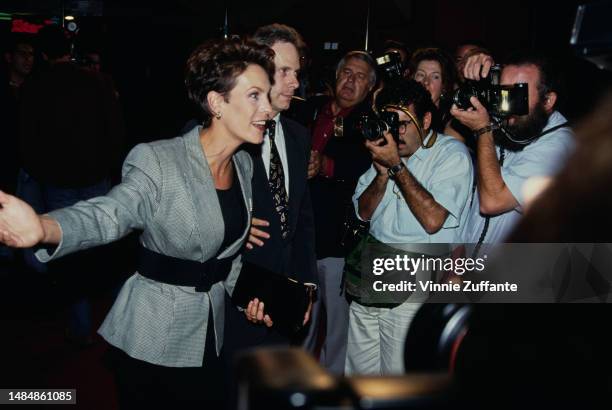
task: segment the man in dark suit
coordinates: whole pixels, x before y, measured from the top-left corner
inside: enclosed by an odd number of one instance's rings
[[[248,147],[254,161],[253,188],[253,217],[251,233],[244,256],[245,261],[288,276],[302,282],[316,282],[316,265],[313,215],[307,178],[310,158],[310,140],[308,130],[296,122],[281,115],[290,105],[295,91],[299,85],[300,53],[304,47],[304,42],[295,29],[282,24],[272,24],[258,29],[252,38],[257,42],[268,46],[275,51],[275,83],[270,92],[271,104],[276,125],[274,133],[267,133],[262,145]],[[226,350],[230,355],[237,350],[258,345],[286,345],[293,341],[288,336],[280,334],[273,328],[253,325],[233,306],[228,306]],[[317,164],[310,164],[311,172]],[[309,311],[304,320],[308,321]]]

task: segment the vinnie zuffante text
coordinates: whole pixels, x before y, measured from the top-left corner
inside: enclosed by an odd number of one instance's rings
[[[372,283],[373,290],[377,292],[414,292],[418,291],[427,292],[518,292],[518,284],[509,282],[495,283],[487,280],[477,281],[462,279],[460,284],[451,281],[444,283],[437,283],[431,280],[419,280],[415,281],[403,280],[397,281],[397,275],[404,273],[414,276],[420,271],[429,271],[446,272],[461,276],[467,272],[482,272],[485,268],[486,254],[481,258],[465,258],[433,257],[422,255],[416,258],[405,255],[397,255],[389,258],[373,258],[372,263],[372,275],[379,276],[392,271],[396,279],[391,283],[386,283],[382,280],[377,280]]]

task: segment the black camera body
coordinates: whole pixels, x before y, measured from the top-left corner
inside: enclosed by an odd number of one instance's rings
[[[390,132],[395,141],[399,142],[399,116],[397,112],[389,111],[382,111],[378,114],[371,111],[363,114],[362,115],[357,123],[356,128],[361,135],[368,140],[373,141],[383,138],[383,132]]]
[[[402,62],[400,53],[397,51],[391,50],[380,56],[375,59],[376,64],[379,72],[382,78],[386,81],[392,82],[399,80],[403,78],[404,66]]]
[[[490,114],[502,118],[514,115],[525,115],[529,113],[528,96],[528,83],[518,83],[510,85],[500,85],[499,81],[501,73],[501,69],[498,64],[492,67],[488,76],[478,81],[472,80],[466,80],[465,84],[456,90],[453,96],[453,102],[459,109],[466,109],[472,107],[470,100],[472,96],[477,97]]]

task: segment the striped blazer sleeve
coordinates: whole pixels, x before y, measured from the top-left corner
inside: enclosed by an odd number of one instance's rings
[[[42,248],[36,251],[37,258],[43,262],[77,251],[112,242],[126,235],[135,229],[142,229],[147,225],[147,221],[153,218],[159,206],[161,194],[162,169],[158,158],[154,150],[148,144],[140,144],[130,152],[124,163],[122,173],[122,182],[116,186],[106,195],[79,202],[73,206],[50,212],[49,215],[59,223],[62,232],[61,243],[54,249]]]

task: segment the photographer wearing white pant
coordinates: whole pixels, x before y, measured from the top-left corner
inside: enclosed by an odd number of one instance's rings
[[[370,222],[369,236],[384,244],[401,244],[402,251],[420,252],[424,244],[458,242],[460,229],[465,216],[473,174],[470,156],[465,145],[450,137],[430,130],[435,107],[427,90],[414,80],[406,80],[385,87],[376,98],[378,115],[397,115],[392,133],[386,132],[379,139],[365,141],[372,155],[373,165],[359,180],[353,199],[359,219]],[[411,302],[370,304],[360,299],[352,301],[350,309],[349,332],[345,373],[378,375],[404,373],[403,359],[404,341],[410,323],[420,304]],[[416,272],[418,277],[429,272]]]

